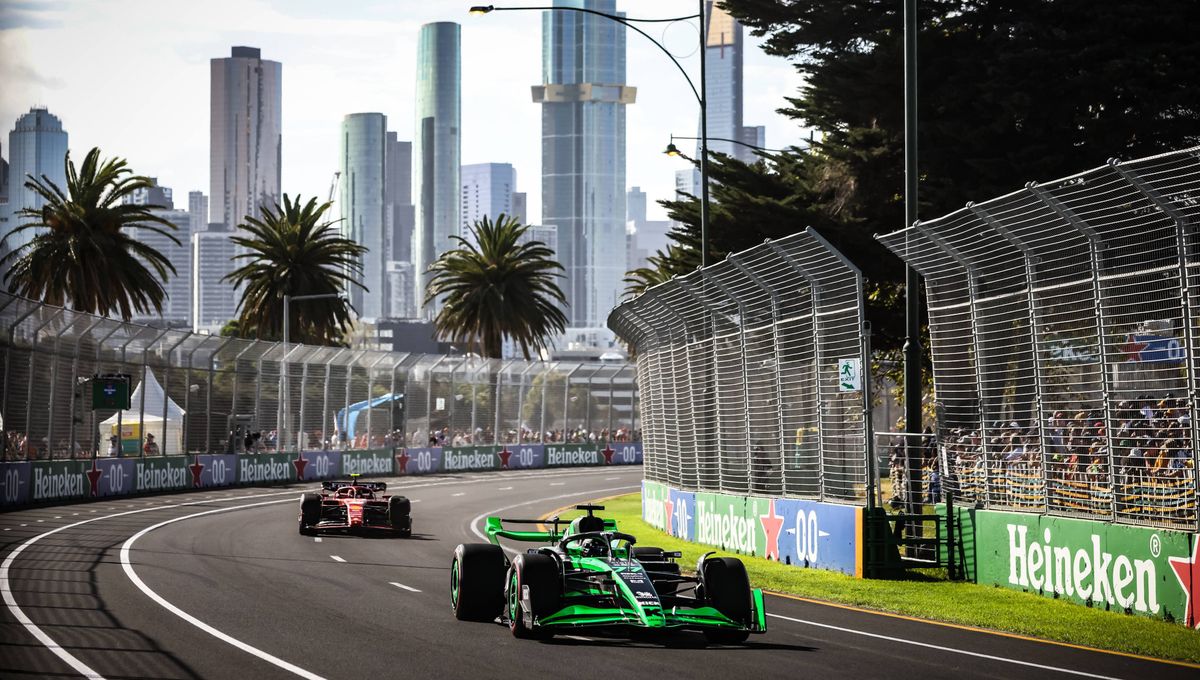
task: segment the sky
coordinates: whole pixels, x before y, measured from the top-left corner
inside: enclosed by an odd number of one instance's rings
[[[337,166],[339,127],[344,114],[381,111],[402,140],[412,140],[416,46],[419,26],[432,21],[456,21],[462,25],[462,163],[505,162],[515,165],[519,190],[529,193],[529,222],[537,222],[540,211],[540,110],[531,100],[530,86],[541,83],[541,21],[539,12],[501,12],[469,17],[470,0],[0,0],[0,130],[9,131],[17,117],[33,106],[45,106],[64,122],[74,159],[97,145],[106,156],[124,156],[136,173],[155,177],[174,190],[176,206],[186,209],[188,190],[209,191],[209,59],[228,56],[232,45],[261,47],[263,58],[283,63],[283,192],[326,197]],[[671,133],[695,137],[699,111],[689,87],[670,61],[643,37],[630,33],[627,39],[627,84],[638,87],[637,102],[627,108],[627,184],[648,192],[651,219],[666,219],[663,209],[652,202],[673,196],[675,172],[688,164],[662,154]],[[775,112],[802,83],[790,62],[762,53],[758,40],[746,33],[744,124],[765,125],[768,148],[800,143],[807,131]],[[694,21],[641,26],[675,54],[698,82],[698,27]],[[618,9],[635,18],[681,17],[698,11],[693,0],[618,0]],[[7,158],[6,132],[0,138]]]

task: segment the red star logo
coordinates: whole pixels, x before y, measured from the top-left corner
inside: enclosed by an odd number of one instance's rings
[[[498,454],[500,458],[501,462],[502,468],[508,468],[509,464],[509,460],[512,454],[512,452],[508,450],[505,445]]]
[[[304,480],[304,472],[308,462],[300,452],[297,457],[292,462],[296,470],[297,481]]]
[[[188,467],[192,475],[193,488],[201,488],[201,475],[205,465],[199,461],[199,456],[197,455],[193,464]]]
[[[402,474],[406,474],[407,470],[407,465],[410,459],[410,457],[405,450],[400,453],[395,458],[398,473]]]
[[[766,539],[765,558],[779,560],[779,538],[784,521],[783,517],[775,515],[775,499],[770,499],[769,512],[767,515],[760,515],[759,519],[765,533]]]
[[[98,483],[104,472],[98,468],[96,459],[92,459],[93,464],[91,469],[85,473],[89,481],[91,496],[95,497],[98,496]]]
[[[608,465],[612,463],[612,458],[615,452],[610,445],[606,444],[606,448],[601,451],[605,459],[605,464]]]
[[[1185,622],[1189,627],[1200,628],[1200,583],[1200,539],[1195,544],[1191,558],[1177,557],[1168,557],[1170,564],[1180,584],[1186,593],[1185,616]]]
[[[1134,362],[1141,361],[1141,352],[1149,346],[1148,343],[1137,341],[1136,336],[1131,334],[1127,336],[1127,342],[1119,348],[1127,357],[1126,361]]]
[[[673,526],[673,514],[674,506],[669,497],[663,500],[665,513],[665,525],[664,530],[670,534]]]

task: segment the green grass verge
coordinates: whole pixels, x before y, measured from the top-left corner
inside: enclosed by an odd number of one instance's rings
[[[913,574],[908,580],[865,580],[823,570],[798,568],[765,559],[741,555],[753,585],[771,591],[931,620],[989,629],[1113,651],[1200,664],[1200,632],[1178,624],[1095,609],[1014,590],[938,579],[933,571]],[[683,552],[683,568],[694,566],[700,555],[714,548],[679,540],[646,524],[641,518],[640,494],[635,493],[605,500],[602,516],[615,519],[621,530],[639,537],[639,543]],[[562,517],[575,517],[582,513],[573,510]]]

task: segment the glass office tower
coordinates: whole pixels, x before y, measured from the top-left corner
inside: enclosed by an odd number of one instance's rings
[[[212,217],[233,230],[249,215],[258,215],[261,207],[280,200],[282,68],[279,62],[262,59],[259,48],[234,46],[230,58],[212,58],[210,73],[210,196]]]
[[[18,215],[22,209],[40,209],[46,201],[38,194],[24,186],[30,176],[39,179],[44,175],[64,192],[67,188],[64,160],[68,150],[68,134],[63,128],[60,119],[43,108],[32,108],[28,113],[19,117],[9,135],[9,198],[6,206],[7,220],[4,233],[0,233],[0,238],[28,219]],[[31,241],[36,234],[32,231],[25,231],[8,238],[3,245],[10,251],[16,250]],[[81,163],[83,159],[78,157],[74,162]]]
[[[349,290],[349,299],[361,318],[373,320],[386,316],[385,300],[387,287],[386,264],[389,259],[390,239],[386,228],[390,221],[386,214],[387,141],[386,118],[382,113],[354,113],[344,117],[341,131],[340,176],[340,227],[343,235],[368,249],[360,260],[362,271],[356,278],[367,290],[353,285]]]
[[[450,22],[437,22],[422,26],[418,39],[415,127],[412,156],[416,213],[416,223],[413,242],[413,261],[418,275],[414,277],[416,300],[421,302],[430,277],[425,272],[440,254],[454,247],[449,237],[458,233],[460,218],[460,142],[461,86],[460,25]],[[430,317],[437,311],[435,305],[423,310],[422,316]]]
[[[636,89],[626,86],[625,27],[610,19],[577,12],[549,11],[543,13],[543,85],[533,87],[533,100],[542,105],[542,179],[543,195],[542,224],[556,225],[559,258],[566,271],[562,285],[569,304],[567,315],[572,327],[604,327],[610,311],[620,299],[626,267],[625,256],[625,106],[635,101]],[[555,7],[577,7],[616,15],[615,0],[554,0]]]

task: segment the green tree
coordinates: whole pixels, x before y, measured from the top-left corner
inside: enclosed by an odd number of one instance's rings
[[[486,216],[471,226],[471,239],[454,236],[459,246],[442,254],[429,268],[432,277],[426,293],[425,304],[441,299],[443,304],[434,321],[439,338],[448,342],[462,343],[488,358],[500,358],[503,338],[511,338],[519,345],[526,359],[530,359],[530,350],[542,349],[553,335],[565,331],[566,318],[562,310],[567,301],[557,282],[563,268],[554,258],[553,252],[539,241],[520,242],[528,227],[502,213],[494,222]]]
[[[123,158],[100,159],[100,150],[93,147],[77,170],[68,153],[64,160],[67,179],[65,191],[46,177],[27,179],[23,185],[44,200],[44,207],[19,211],[20,223],[3,238],[9,244],[21,235],[32,231],[32,238],[0,259],[0,266],[10,267],[4,277],[10,292],[47,303],[93,314],[129,319],[136,313],[161,312],[166,293],[163,284],[177,270],[163,254],[129,235],[129,226],[154,232],[180,243],[172,233],[176,226],[151,212],[157,206],[125,204],[121,201],[138,190],[155,186],[149,178],[133,175]]]
[[[360,257],[368,249],[340,235],[333,222],[322,219],[331,203],[318,204],[314,197],[304,204],[299,196],[293,202],[285,193],[282,204],[264,208],[261,218],[248,217],[239,228],[250,234],[231,239],[246,251],[236,257],[245,263],[223,278],[243,288],[236,330],[242,337],[277,340],[282,337],[283,296],[338,294],[354,285],[366,289],[354,276],[361,273]],[[346,299],[339,297],[307,301],[290,307],[290,338],[295,342],[324,345],[341,345],[353,318]]]

